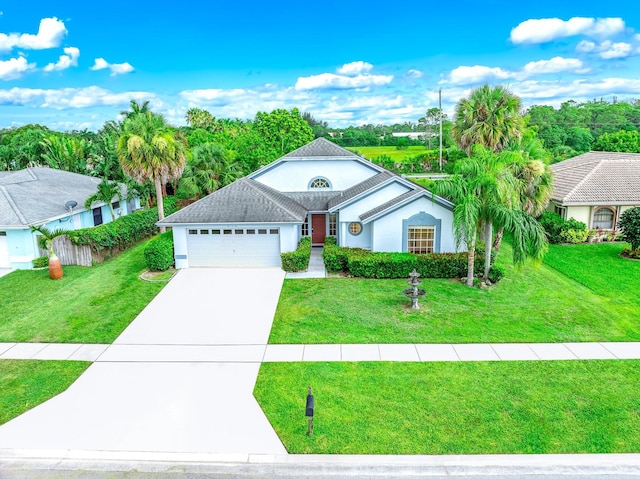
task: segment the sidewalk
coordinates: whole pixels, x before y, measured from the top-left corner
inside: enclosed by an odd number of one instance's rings
[[[508,361],[622,359],[640,359],[640,342],[606,342],[602,343],[516,343],[476,344],[257,344],[196,345],[172,344],[57,344],[35,343],[0,343],[0,359],[77,360],[99,362],[237,362],[242,363],[320,361],[383,361],[416,362],[497,361]]]
[[[286,276],[287,279],[319,278],[327,278],[326,270],[322,256],[323,247],[312,247],[310,257],[310,259],[307,271],[287,273]]]

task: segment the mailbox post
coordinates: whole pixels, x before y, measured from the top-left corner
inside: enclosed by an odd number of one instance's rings
[[[314,412],[315,400],[313,395],[311,385],[308,388],[308,394],[306,400],[306,416],[308,419],[308,435],[313,435],[313,420]]]

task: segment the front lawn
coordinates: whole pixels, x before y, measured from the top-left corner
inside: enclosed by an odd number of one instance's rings
[[[270,337],[270,343],[471,343],[500,342],[640,341],[640,302],[635,294],[640,288],[640,262],[632,262],[617,256],[625,245],[604,243],[595,245],[562,246],[552,247],[547,261],[554,266],[527,266],[517,271],[509,265],[509,246],[504,245],[498,260],[507,270],[506,276],[498,285],[484,290],[467,287],[457,280],[424,280],[421,287],[428,293],[420,302],[422,309],[418,312],[408,309],[409,300],[402,295],[407,280],[368,280],[347,278],[294,280],[285,280]]]
[[[92,267],[64,266],[64,278],[55,281],[50,279],[47,270],[36,270],[15,271],[0,279],[0,312],[0,342],[54,342],[111,343],[158,293],[166,283],[151,283],[140,280],[138,276],[146,267],[143,256],[144,242],[99,265]]]
[[[530,362],[394,363],[262,363],[254,394],[289,453],[334,454],[494,454],[531,453],[619,453],[640,452],[640,400],[636,390],[640,379],[640,361],[536,361]],[[305,399],[308,386],[312,386],[315,397],[314,435],[306,436]]]
[[[47,361],[25,360],[0,360],[0,415],[0,424],[3,424],[26,411],[64,391],[88,368],[91,363],[75,361]]]

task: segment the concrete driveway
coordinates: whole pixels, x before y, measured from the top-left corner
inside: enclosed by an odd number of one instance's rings
[[[275,269],[183,269],[105,352],[67,391],[0,427],[0,449],[61,450],[246,454],[285,454],[286,451],[253,397],[252,392],[268,337],[285,272]],[[241,355],[238,361],[219,359],[218,350],[232,344],[261,354]],[[149,349],[153,351],[153,360],[147,358]]]

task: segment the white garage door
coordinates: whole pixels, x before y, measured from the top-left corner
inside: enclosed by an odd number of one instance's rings
[[[280,243],[279,228],[247,228],[221,229],[199,228],[187,230],[187,242],[189,266],[230,267],[269,267],[281,265],[280,254]]]
[[[0,231],[0,268],[6,268],[10,267],[9,252],[6,231]]]

